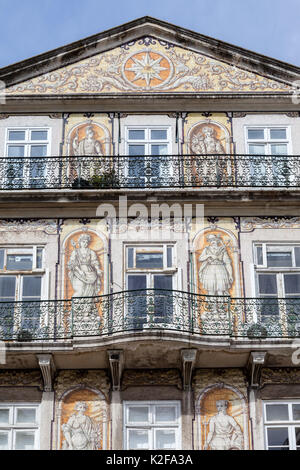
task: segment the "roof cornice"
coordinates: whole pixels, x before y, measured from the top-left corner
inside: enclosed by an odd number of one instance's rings
[[[257,53],[195,32],[148,16],[144,16],[135,20],[44,53],[0,69],[0,80],[4,81],[8,87],[43,74],[50,72],[93,56],[93,55],[113,49],[127,42],[138,39],[144,36],[153,36],[213,58],[230,64],[234,64],[242,69],[257,73],[269,78],[278,80],[287,83],[300,79],[300,68],[296,66]]]

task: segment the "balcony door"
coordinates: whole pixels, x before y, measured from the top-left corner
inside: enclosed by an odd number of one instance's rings
[[[254,128],[247,128],[247,140],[248,152],[250,155],[250,173],[251,185],[257,186],[272,187],[289,186],[293,172],[291,172],[294,162],[288,160],[289,147],[288,128],[280,128],[275,127],[269,128],[260,127]]]
[[[171,152],[170,147],[170,127],[128,127],[126,131],[127,135],[127,145],[126,152],[128,156],[128,160],[126,166],[126,171],[127,185],[131,187],[154,187],[169,186],[172,175],[172,168],[168,156]]]
[[[3,180],[7,187],[19,189],[26,188],[41,188],[45,187],[46,166],[46,158],[49,154],[49,129],[25,129],[16,128],[8,130],[6,148],[6,157],[5,174]]]
[[[126,319],[127,323],[135,328],[142,328],[146,325],[150,326],[154,324],[168,324],[172,323],[173,317],[173,292],[175,280],[175,276],[173,266],[173,246],[160,246],[144,247],[140,246],[136,247],[127,247],[127,273],[126,277],[127,289],[127,306]]]

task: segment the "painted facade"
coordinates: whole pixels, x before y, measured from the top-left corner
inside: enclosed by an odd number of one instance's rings
[[[91,38],[72,53],[64,48],[26,67],[1,69],[0,78],[7,80],[7,102],[0,116],[0,142],[3,158],[0,165],[0,337],[5,343],[5,357],[0,356],[0,402],[2,447],[51,449],[55,450],[190,449],[198,451],[299,448],[300,392],[297,348],[300,328],[298,300],[300,293],[300,239],[299,194],[300,114],[291,101],[293,82],[300,70],[226,44],[215,47],[214,41],[153,19],[144,18],[108,37]],[[24,415],[32,417],[23,434],[18,435],[17,418]],[[279,418],[278,407],[285,416],[284,422]],[[128,221],[122,216],[126,206]],[[280,425],[282,436],[275,433]]]

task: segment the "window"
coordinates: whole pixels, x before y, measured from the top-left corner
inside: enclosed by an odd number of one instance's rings
[[[287,185],[289,181],[289,173],[287,156],[290,152],[289,147],[289,129],[285,127],[252,127],[246,129],[247,151],[251,155],[250,166],[250,175],[255,185],[260,184],[265,185],[267,181],[269,185],[273,183],[276,186]]]
[[[126,175],[129,180],[129,184],[134,187],[145,186],[148,184],[152,186],[168,186],[170,183],[170,177],[172,177],[172,166],[168,157],[170,153],[170,127],[128,127],[126,130],[126,152],[128,156],[127,174]]]
[[[173,301],[174,277],[176,270],[174,266],[174,246],[166,244],[164,245],[142,246],[126,246],[126,282],[128,291],[135,291],[129,295],[128,304],[128,321],[136,327],[151,323],[168,323],[172,322],[173,314]]]
[[[14,323],[21,321],[21,325],[22,329],[34,329],[39,327],[40,311],[39,304],[34,302],[42,299],[43,279],[45,275],[43,258],[44,248],[40,246],[34,247],[0,247],[0,305],[1,327],[5,334],[11,335]]]
[[[14,129],[8,129],[7,133],[6,154],[7,159],[6,176],[6,185],[14,187],[34,187],[39,188],[44,187],[45,183],[44,179],[46,166],[45,163],[45,157],[49,155],[49,135],[50,131],[46,129],[30,128],[26,129],[22,128],[16,128]]]
[[[158,402],[124,402],[124,420],[125,426],[124,435],[125,449],[128,450],[169,450],[181,448],[181,440],[180,435],[181,431],[180,408],[180,402],[156,401]]]
[[[277,299],[282,298],[289,299],[284,302],[285,313],[291,313],[300,314],[300,245],[292,245],[260,243],[256,243],[254,247],[254,254],[256,270],[256,286],[258,297],[263,298],[261,305],[261,314],[265,316],[268,315],[278,315],[280,311],[280,306]]]
[[[283,402],[280,401],[276,402],[264,402],[264,409],[265,439],[267,450],[300,450],[300,402]]]
[[[2,404],[0,407],[0,450],[37,450],[39,447],[39,406],[36,404],[25,405],[21,404]]]

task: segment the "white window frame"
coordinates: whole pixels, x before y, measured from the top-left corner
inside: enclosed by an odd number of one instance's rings
[[[4,148],[4,154],[8,164],[9,158],[8,155],[8,149],[9,145],[15,145],[24,146],[24,157],[19,157],[24,159],[25,163],[25,171],[23,171],[23,176],[19,178],[24,180],[27,185],[30,181],[30,177],[26,168],[31,158],[33,159],[35,157],[30,157],[30,147],[36,145],[45,145],[47,150],[46,149],[46,154],[43,158],[48,158],[51,154],[51,133],[52,129],[49,127],[32,126],[28,127],[20,126],[22,127],[15,126],[6,128],[6,132]],[[47,131],[47,140],[31,140],[31,131]],[[25,131],[25,140],[9,140],[9,133],[13,131]],[[46,177],[48,160],[47,159],[44,172],[44,177]]]
[[[294,428],[299,427],[300,429],[300,421],[293,420],[292,413],[292,404],[300,404],[300,400],[284,400],[278,401],[263,401],[263,417],[264,433],[265,449],[268,450],[268,439],[267,430],[270,428],[275,428],[284,427],[288,428],[289,445],[289,449],[285,450],[296,450],[296,444]],[[288,409],[289,421],[267,421],[266,408],[267,405],[288,405]],[[282,447],[280,446],[272,446],[275,447]]]
[[[128,163],[125,167],[125,176],[129,178],[128,174],[129,170],[129,159],[131,158],[129,155],[129,146],[133,144],[138,145],[145,145],[145,154],[140,156],[144,158],[145,164],[150,163],[151,165],[151,145],[166,145],[167,149],[165,157],[172,154],[172,125],[153,125],[149,124],[139,125],[134,125],[130,124],[125,126],[125,154],[128,155]],[[167,130],[167,140],[162,139],[152,140],[151,137],[151,130]],[[129,130],[145,130],[145,139],[129,139]],[[170,161],[168,162],[169,172],[170,176],[173,176],[173,169],[172,162]],[[164,157],[162,154],[161,157]]]
[[[258,278],[258,274],[276,274],[277,286],[277,298],[285,298],[286,296],[284,288],[284,280],[283,278],[284,274],[300,274],[300,266],[298,267],[296,266],[294,249],[296,247],[300,247],[300,243],[291,243],[277,242],[274,241],[270,242],[254,242],[253,247],[253,253],[255,276],[256,295],[259,296]],[[272,250],[268,249],[270,248],[274,251],[280,252],[285,252],[290,251],[292,254],[292,267],[267,267],[267,252]],[[257,247],[262,246],[263,264],[259,265],[257,261]]]
[[[178,283],[180,279],[181,270],[177,267],[176,248],[176,244],[168,242],[154,243],[148,243],[126,243],[124,246],[124,264],[125,268],[124,272],[125,278],[125,290],[129,292],[128,279],[130,275],[141,276],[146,276],[146,289],[154,289],[154,275],[172,275],[172,291],[178,290]],[[156,252],[161,248],[163,255],[163,262],[164,266],[161,268],[128,268],[128,248],[134,248],[134,254],[136,249],[143,249]],[[172,267],[167,267],[167,247],[172,247]],[[180,315],[176,316],[176,309],[178,309],[178,303],[174,302],[173,307],[173,318],[180,318]],[[148,318],[144,327],[147,327],[148,323],[152,319]],[[157,327],[159,327],[160,323],[156,323]]]
[[[123,406],[123,420],[124,426],[123,430],[124,448],[125,450],[129,450],[129,430],[142,430],[148,431],[149,446],[149,450],[165,450],[163,449],[156,449],[155,444],[155,430],[175,430],[175,448],[169,450],[180,450],[182,445],[181,440],[182,431],[181,426],[181,405],[180,401],[176,400],[169,401],[165,400],[166,401],[124,401]],[[162,423],[154,423],[155,408],[160,406],[171,406],[175,408],[176,418],[176,422]],[[127,418],[130,406],[139,407],[148,407],[148,422],[140,423],[128,422]]]
[[[30,432],[34,432],[34,450],[39,450],[40,446],[40,410],[41,408],[40,403],[22,403],[0,403],[0,409],[9,409],[9,423],[0,423],[0,433],[8,433],[8,450],[15,450],[16,432],[19,431]],[[30,408],[36,410],[36,423],[28,423],[16,424],[17,408]]]
[[[247,154],[250,154],[249,145],[252,144],[264,144],[266,147],[266,151],[264,155],[272,155],[271,150],[271,144],[287,144],[287,156],[292,154],[291,130],[290,126],[286,125],[281,125],[277,124],[273,125],[252,124],[244,127],[245,137],[245,147],[247,151]],[[270,129],[286,129],[286,139],[270,139]],[[259,130],[264,129],[264,139],[248,139],[248,130],[255,130]]]

